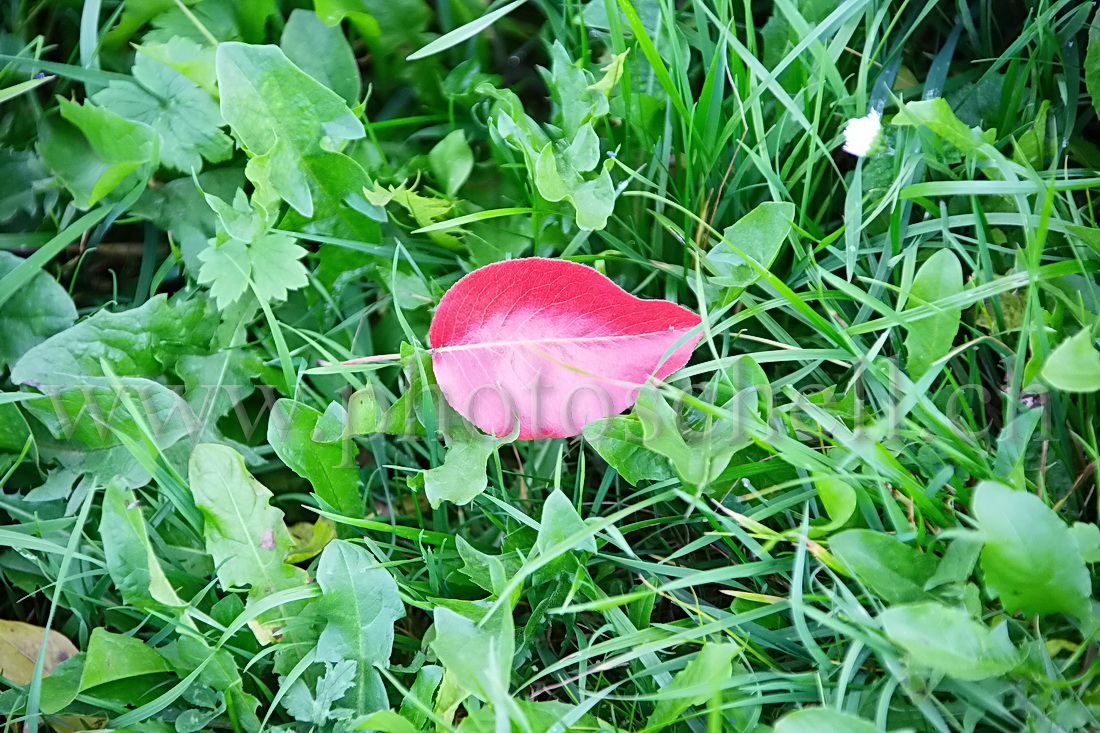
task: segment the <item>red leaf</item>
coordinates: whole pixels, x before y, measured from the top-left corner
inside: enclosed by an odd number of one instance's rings
[[[586,423],[625,411],[637,400],[639,389],[651,376],[663,379],[686,363],[700,335],[691,336],[665,360],[661,359],[687,332],[701,323],[698,315],[669,301],[637,299],[589,266],[537,257],[500,262],[479,269],[463,277],[444,295],[434,315],[429,334],[435,377],[449,405],[483,431],[500,437],[511,435],[519,418],[519,439],[567,437],[579,434]]]

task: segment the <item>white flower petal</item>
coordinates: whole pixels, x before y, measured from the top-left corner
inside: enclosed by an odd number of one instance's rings
[[[847,123],[843,132],[845,139],[842,150],[857,157],[863,157],[869,154],[875,147],[879,140],[882,128],[881,121],[881,113],[873,109],[869,114],[863,117],[850,119]]]

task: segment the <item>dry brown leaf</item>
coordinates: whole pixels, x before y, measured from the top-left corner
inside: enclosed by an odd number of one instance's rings
[[[0,674],[19,685],[29,684],[33,676],[35,664],[45,628],[17,621],[0,620]],[[66,637],[55,630],[50,630],[45,650],[44,666],[44,676],[48,676],[57,665],[78,653],[77,647]]]
[[[48,719],[48,723],[55,733],[74,733],[80,731],[86,731],[101,730],[105,728],[108,722],[106,718],[102,718],[90,716],[52,716]]]

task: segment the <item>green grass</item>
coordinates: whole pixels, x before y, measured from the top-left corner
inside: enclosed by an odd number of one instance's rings
[[[1100,180],[1100,23],[1090,2],[991,2],[539,0],[491,17],[504,3],[398,1],[315,4],[334,31],[306,13],[307,1],[8,2],[0,19],[0,298],[0,730],[468,731],[1100,731],[1095,583],[1100,396],[1100,239],[1095,198]],[[505,442],[486,461],[453,459],[465,433],[432,395],[427,331],[438,298],[465,273],[498,260],[535,255],[591,264],[638,297],[671,299],[701,313],[703,337],[690,363],[618,424],[638,430],[620,449],[586,438]],[[547,141],[574,141],[593,129],[598,162],[554,195],[537,161]],[[883,112],[882,151],[860,160],[840,151],[847,119]],[[429,506],[425,482],[473,485],[488,484],[469,504]],[[585,193],[605,170],[615,188],[613,208]],[[646,419],[674,432],[683,449],[642,435]],[[280,43],[302,72],[257,46]],[[602,91],[584,92],[623,53]],[[322,364],[374,355],[383,360],[340,368]],[[767,226],[733,226],[754,210]],[[692,461],[731,450],[705,470]]]

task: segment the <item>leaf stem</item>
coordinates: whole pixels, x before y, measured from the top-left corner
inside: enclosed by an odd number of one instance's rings
[[[351,365],[389,361],[396,361],[400,359],[400,354],[396,353],[389,354],[373,355],[339,362],[339,364],[346,365]],[[331,366],[332,362],[318,361],[319,365],[324,366]]]

